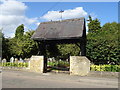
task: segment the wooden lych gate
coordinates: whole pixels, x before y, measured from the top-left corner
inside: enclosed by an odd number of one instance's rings
[[[51,46],[57,44],[68,44],[72,43],[76,44],[80,42],[80,46],[79,46],[81,51],[80,56],[86,56],[86,31],[85,18],[78,18],[74,19],[70,19],[59,21],[44,22],[40,23],[40,24],[35,32],[31,38],[36,41],[38,42],[39,48],[39,55],[43,55],[44,57],[44,72],[48,71],[47,70],[47,65],[46,50],[46,46],[49,45]],[[41,43],[43,44],[40,44]]]

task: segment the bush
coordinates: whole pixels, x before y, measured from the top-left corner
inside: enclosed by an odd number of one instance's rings
[[[17,67],[28,67],[28,63],[13,63],[7,62],[5,63],[0,63],[0,65],[4,67],[4,66]]]
[[[49,67],[50,66],[54,66],[63,67],[69,67],[69,62],[63,61],[56,61],[54,62],[48,62]]]
[[[120,65],[91,65],[90,67],[91,71],[107,71],[116,72],[120,72]]]

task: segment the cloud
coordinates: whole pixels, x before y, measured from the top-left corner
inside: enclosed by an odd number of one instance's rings
[[[68,19],[75,18],[86,17],[87,16],[87,12],[82,8],[84,7],[77,7],[73,9],[64,10],[64,12],[62,14],[62,19]],[[47,21],[51,21],[50,20],[56,21],[61,19],[61,13],[58,12],[60,11],[47,11],[49,12],[40,18],[47,20]]]
[[[25,16],[25,12],[28,7],[24,4],[24,3],[13,0],[2,0],[2,3],[0,5],[1,9],[0,18],[1,22],[0,20],[0,28],[3,28],[3,33],[4,33],[6,37],[13,37],[14,35],[15,30],[20,24],[29,25],[34,23],[37,22],[37,18],[27,18],[29,17]]]

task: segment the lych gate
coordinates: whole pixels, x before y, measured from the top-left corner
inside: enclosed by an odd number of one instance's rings
[[[40,23],[40,24],[35,32],[31,38],[36,41],[38,42],[40,51],[39,55],[44,56],[44,68],[43,72],[46,72],[47,66],[46,50],[46,46],[49,45],[53,46],[52,45],[65,43],[66,44],[74,43],[76,44],[80,42],[80,46],[79,46],[81,51],[80,56],[86,56],[86,30],[85,19],[83,18],[79,18],[75,19],[71,19],[59,21],[55,21],[47,22]],[[73,62],[74,60],[74,59],[77,57],[73,58]],[[43,44],[39,44],[39,42],[41,43]],[[72,71],[74,68],[73,66],[73,68]]]

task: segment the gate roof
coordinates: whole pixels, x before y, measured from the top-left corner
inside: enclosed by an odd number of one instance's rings
[[[84,34],[82,34],[87,32],[84,31],[85,23],[85,19],[83,18],[77,18],[75,19],[70,19],[59,21],[44,22],[40,23],[40,24],[33,35],[32,36],[31,38],[34,40],[40,40],[38,41],[45,40],[55,40],[70,39],[74,39],[78,38],[83,37]]]

